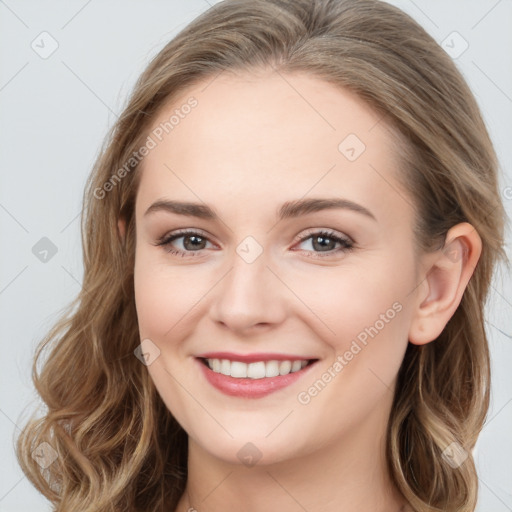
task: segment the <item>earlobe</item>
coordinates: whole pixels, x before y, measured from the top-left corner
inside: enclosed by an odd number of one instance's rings
[[[409,341],[414,344],[420,345],[428,343],[436,339],[441,333],[461,302],[463,294],[476,266],[481,253],[481,239],[474,227],[467,223],[460,223],[450,229],[446,236],[446,242],[443,248],[436,252],[425,255],[426,263],[425,270],[421,277],[423,281],[417,290],[417,302],[409,333]]]

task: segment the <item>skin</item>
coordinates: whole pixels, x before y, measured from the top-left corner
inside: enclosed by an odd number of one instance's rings
[[[397,160],[389,129],[361,99],[346,91],[305,74],[281,75],[268,70],[249,74],[222,73],[184,91],[161,111],[153,126],[166,120],[193,95],[199,103],[144,159],[136,204],[136,232],[135,295],[141,340],[150,339],[161,353],[146,367],[163,401],[189,435],[189,479],[177,511],[236,511],[400,511],[405,502],[390,482],[384,456],[385,434],[397,374],[408,343],[424,344],[436,339],[457,307],[481,252],[480,237],[467,222],[449,230],[450,258],[440,251],[417,256],[414,245],[412,200],[397,180]],[[319,359],[317,366],[291,386],[258,399],[225,396],[205,380],[194,356],[203,352],[218,350],[247,354],[257,352],[290,353]],[[352,341],[397,303],[402,307],[307,405],[297,399],[350,348]],[[345,198],[370,210],[376,219],[348,209],[329,209],[279,221],[276,212],[285,201],[310,198]],[[206,203],[219,215],[218,221],[162,211],[144,214],[154,202],[165,199]],[[340,244],[329,241],[325,250],[310,236],[322,229],[354,240],[354,250],[339,251]],[[161,237],[180,229],[200,230],[203,242],[196,249],[189,238],[178,238],[167,247],[156,245]],[[356,134],[367,148],[352,162],[337,147],[348,134]],[[254,238],[264,252],[250,264],[235,251],[248,235]],[[244,465],[236,454],[250,441],[262,455],[255,466]],[[169,249],[189,250],[185,257],[168,253]],[[124,222],[119,220],[119,232],[124,237]]]

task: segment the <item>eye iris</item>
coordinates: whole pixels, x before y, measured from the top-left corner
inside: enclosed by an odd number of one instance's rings
[[[189,250],[200,249],[205,248],[203,247],[198,247],[198,245],[204,244],[205,241],[203,237],[198,236],[194,235],[187,235],[183,237],[183,244],[185,248]],[[192,240],[194,241],[190,247],[187,243],[187,240]]]
[[[321,235],[313,238],[313,246],[316,251],[319,247],[321,251],[325,250],[334,249],[335,247],[336,242],[330,238],[326,236]],[[325,243],[326,241],[331,242],[326,244]],[[317,246],[317,242],[319,242],[319,245]]]

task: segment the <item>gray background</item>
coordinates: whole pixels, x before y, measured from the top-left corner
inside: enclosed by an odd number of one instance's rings
[[[0,142],[1,154],[0,221],[1,234],[0,269],[0,321],[2,326],[0,388],[0,511],[45,511],[51,508],[25,478],[13,455],[13,436],[38,402],[29,375],[34,346],[59,317],[59,312],[79,291],[82,275],[79,219],[84,183],[106,132],[121,111],[132,85],[149,60],[177,31],[210,6],[206,0],[128,1],[115,0],[61,1],[30,1],[0,0]],[[500,159],[502,170],[501,191],[509,215],[512,207],[512,62],[512,0],[391,1],[414,17],[452,54],[480,104]],[[512,435],[512,373],[509,369],[512,361],[512,297],[510,276],[503,272],[494,280],[489,304],[487,325],[493,361],[493,388],[491,412],[476,449],[481,491],[478,512],[512,512]],[[58,251],[42,262],[33,252],[33,248],[43,237],[49,238]],[[52,44],[58,44],[56,51],[45,59],[39,55],[52,49]],[[510,255],[510,230],[507,234]]]

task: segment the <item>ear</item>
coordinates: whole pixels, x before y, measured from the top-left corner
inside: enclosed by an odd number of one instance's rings
[[[409,334],[409,342],[420,346],[436,339],[441,333],[461,302],[464,291],[472,275],[480,256],[482,247],[481,238],[471,224],[465,222],[458,224],[450,229],[446,236],[444,247],[434,253],[428,253],[425,257],[422,274],[418,277],[423,280],[417,289],[416,303]]]
[[[126,222],[124,218],[125,217],[119,217],[117,224],[119,237],[122,243],[124,243],[126,230]]]

